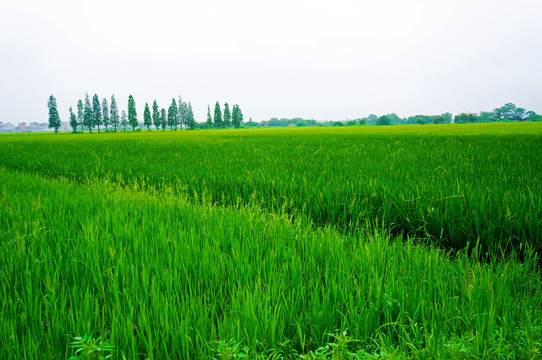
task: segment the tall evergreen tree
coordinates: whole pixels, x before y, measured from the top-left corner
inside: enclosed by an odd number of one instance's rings
[[[239,105],[235,104],[232,109],[232,126],[235,128],[239,128],[238,119],[238,106]]]
[[[107,133],[108,131],[108,127],[110,124],[110,115],[109,110],[108,103],[106,98],[103,98],[102,101],[102,109],[103,125],[105,126],[106,130]]]
[[[168,126],[170,126],[171,130],[173,130],[174,125],[176,131],[177,127],[177,115],[178,109],[177,104],[175,99],[173,97],[172,102],[168,110],[167,118]]]
[[[94,123],[98,128],[98,134],[100,131],[100,125],[102,125],[102,116],[101,107],[98,95],[96,93],[93,97],[92,104],[93,115],[94,119]]]
[[[128,121],[134,132],[135,128],[139,126],[138,125],[137,115],[135,101],[132,95],[129,95],[128,104]]]
[[[157,131],[158,130],[159,130],[161,123],[160,111],[156,100],[154,100],[153,104],[152,108],[153,107],[152,117],[153,123]]]
[[[69,108],[70,118],[70,126],[71,126],[73,130],[72,132],[75,133],[77,132],[77,128],[79,125],[77,118],[77,116],[74,112],[72,107]]]
[[[224,108],[223,118],[224,120],[224,124],[228,129],[231,124],[231,114],[228,103],[225,103]]]
[[[219,102],[217,101],[215,105],[214,114],[214,125],[216,128],[220,128],[223,126],[222,113],[222,111]]]
[[[150,127],[152,124],[152,119],[150,109],[148,103],[147,104],[146,102],[143,116],[144,118],[144,125],[146,126],[148,131],[150,131]]]
[[[183,102],[181,98],[179,96],[179,103],[176,102],[175,99],[172,99],[172,105],[176,106],[175,107],[175,117],[174,122],[175,130],[177,130],[177,127],[180,126],[182,131],[183,119],[183,114],[181,111],[181,106]]]
[[[189,110],[188,103],[183,101],[180,107],[180,109],[182,116],[182,120],[185,127],[186,128],[190,127]]]
[[[126,113],[125,110],[122,110],[121,115],[121,125],[123,126],[123,130],[125,133],[126,129],[126,126],[129,125],[128,118]]]
[[[189,101],[187,108],[187,125],[189,129],[193,130],[196,126],[196,122],[194,116],[192,107],[190,102]]]
[[[211,117],[210,107],[208,104],[207,117],[206,124],[208,129],[211,129],[213,125],[213,121]]]
[[[81,132],[83,132],[84,128],[83,129],[84,123],[84,108],[83,103],[81,99],[79,99],[77,103],[77,119],[78,123],[81,127]]]
[[[163,131],[165,131],[167,124],[167,120],[166,111],[163,107],[161,110],[161,127]]]
[[[55,134],[58,133],[58,128],[61,126],[61,122],[60,117],[58,112],[57,103],[55,97],[52,95],[50,95],[47,104],[49,112],[49,128],[54,128]]]
[[[114,125],[114,129],[115,133],[117,131],[117,127],[119,124],[119,116],[117,104],[116,99],[114,95],[112,95],[111,99],[110,118],[110,122],[113,127]]]
[[[185,113],[183,107],[184,102],[183,101],[181,96],[179,96],[177,107],[177,117],[176,121],[178,125],[179,124],[181,130],[183,130],[183,126],[185,123]]]
[[[83,118],[84,116],[83,124],[88,128],[90,133],[92,133],[92,129],[94,125],[94,118],[92,106],[90,102],[90,99],[88,93],[86,93],[84,105],[84,113]]]

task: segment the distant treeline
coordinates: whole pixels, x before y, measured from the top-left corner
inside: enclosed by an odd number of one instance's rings
[[[448,124],[452,123],[456,124],[469,123],[511,122],[532,121],[542,121],[542,115],[537,114],[533,111],[527,111],[523,108],[518,107],[512,103],[508,103],[491,111],[483,111],[478,114],[474,113],[462,113],[455,116],[448,112],[440,115],[417,115],[404,118],[401,118],[394,113],[388,114],[380,117],[373,114],[368,116],[369,117],[353,120],[359,124],[376,125],[389,125],[422,124]]]
[[[152,112],[147,102],[143,115],[143,123],[138,121],[134,97],[129,95],[127,112],[122,110],[120,116],[115,96],[111,96],[110,105],[105,97],[100,101],[98,95],[94,94],[92,101],[87,93],[85,99],[77,102],[76,113],[71,106],[69,110],[70,124],[74,132],[96,130],[100,133],[100,126],[107,131],[120,129],[136,131],[141,128],[162,130],[193,129],[227,128],[290,127],[383,125],[434,124],[451,124],[474,123],[542,121],[542,115],[521,108],[512,103],[508,103],[491,111],[483,111],[478,114],[474,113],[462,113],[455,116],[448,112],[438,115],[418,115],[400,118],[395,112],[379,116],[372,114],[366,117],[341,121],[319,121],[314,119],[292,118],[273,118],[264,121],[256,122],[250,118],[248,122],[244,122],[244,116],[239,106],[235,104],[231,111],[228,103],[224,104],[223,110],[217,100],[212,116],[209,104],[207,108],[206,122],[197,122],[194,117],[191,103],[183,101],[180,95],[177,102],[174,97],[168,110],[159,107],[155,99],[152,105]],[[48,100],[49,116],[49,128],[53,128],[57,131],[61,124],[57,108],[56,100],[52,94]]]
[[[211,119],[211,113],[209,105],[207,111],[207,119],[205,123],[196,123],[191,103],[183,101],[180,95],[177,101],[174,97],[168,110],[164,108],[160,109],[155,99],[152,105],[152,113],[148,103],[145,104],[142,124],[138,120],[135,101],[132,95],[129,96],[127,111],[121,110],[120,117],[115,95],[111,96],[110,104],[106,98],[100,99],[96,93],[91,100],[87,92],[84,100],[78,100],[75,113],[73,107],[69,107],[69,122],[74,132],[80,132],[97,130],[99,133],[102,126],[107,131],[121,129],[125,132],[127,127],[133,131],[140,130],[140,128],[163,130],[169,128],[170,130],[185,129],[193,130],[199,128],[239,128],[243,120],[243,114],[239,106],[235,104],[230,112],[229,104],[225,102],[223,112],[217,100],[214,110],[214,115]],[[51,95],[47,104],[49,111],[49,128],[54,128],[56,133],[61,126],[61,122],[55,96]]]
[[[523,108],[518,107],[512,103],[508,103],[503,106],[487,112],[483,111],[478,114],[474,113],[462,113],[455,116],[448,112],[440,115],[418,115],[401,118],[395,113],[379,116],[372,114],[366,117],[341,121],[325,121],[309,120],[301,118],[294,118],[290,119],[284,118],[271,118],[270,120],[257,123],[250,121],[244,126],[259,127],[294,127],[317,126],[348,126],[371,125],[379,125],[440,124],[482,123],[501,122],[542,121],[542,115],[537,114],[533,111],[527,111]]]

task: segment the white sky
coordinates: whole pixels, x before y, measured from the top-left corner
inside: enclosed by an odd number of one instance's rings
[[[247,121],[250,116],[256,121],[277,117],[296,117],[335,120],[396,112],[401,116],[450,112],[490,110],[507,102],[542,113],[542,0],[463,0],[451,1],[429,0],[285,0],[263,1],[253,0],[145,1],[123,0],[0,0],[0,121],[23,122],[47,122],[46,100],[51,93],[57,98],[62,120],[68,121],[68,111],[86,92],[108,98],[115,93],[121,109],[126,109],[128,94],[134,95],[141,118],[145,102],[156,100],[165,109],[178,94],[192,103],[197,121],[205,121],[207,104],[239,103]]]

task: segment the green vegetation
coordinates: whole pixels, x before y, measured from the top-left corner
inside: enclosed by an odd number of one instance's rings
[[[157,104],[157,102],[155,99],[152,106],[153,109],[152,114],[152,118],[153,124],[157,130],[160,129],[161,123],[160,110]]]
[[[390,125],[461,124],[511,122],[542,122],[542,115],[518,107],[512,103],[508,103],[489,112],[483,110],[480,114],[472,113],[461,113],[454,116],[449,112],[439,115],[418,115],[401,118],[395,113],[379,116],[372,114],[365,118],[353,119],[347,119],[343,121],[319,121],[312,119],[294,118],[290,119],[282,118],[272,118],[268,121],[254,122],[251,117],[247,123],[243,123],[244,116],[238,104],[233,105],[231,112],[228,102],[224,104],[224,111],[217,100],[212,118],[209,104],[208,104],[206,121],[198,123],[195,119],[191,103],[185,101],[179,96],[178,102],[172,97],[172,102],[167,111],[167,119],[166,123],[170,130],[185,129],[191,130],[216,128],[220,129],[239,128],[272,127],[292,127],[357,126],[372,125],[381,126]],[[82,133],[86,127],[90,133],[95,126],[100,133],[100,125],[104,125],[107,133],[109,125],[113,125],[115,133],[119,122],[117,105],[113,94],[111,101],[111,116],[108,108],[107,99],[102,99],[102,106],[97,94],[93,95],[92,106],[87,93],[84,106],[80,99],[77,104],[78,113],[76,117],[71,106],[69,112],[70,125],[75,133],[80,124]],[[155,99],[151,116],[149,104],[145,103],[143,122],[138,123],[136,106],[134,98],[131,94],[128,99],[128,114],[121,122],[124,132],[128,124],[132,127],[132,131],[139,127],[146,127],[149,132],[153,126],[156,131],[165,127],[162,115],[166,110],[160,111]],[[51,95],[48,102],[49,114],[49,128],[54,128],[56,133],[61,125],[55,98]]]
[[[109,108],[108,104],[107,99],[103,98],[102,101],[102,109],[103,125],[104,125],[106,129],[106,133],[108,130],[108,126],[112,124],[111,123]]]
[[[128,123],[132,126],[132,130],[136,130],[134,129],[138,127],[137,113],[136,108],[135,101],[132,95],[130,95],[128,99],[128,114],[127,112],[128,119]]]
[[[542,121],[542,115],[537,114],[533,111],[527,111],[523,108],[518,107],[512,103],[508,103],[503,106],[497,108],[492,111],[482,111],[478,114],[474,113],[461,113],[454,116],[448,112],[438,115],[417,115],[401,118],[395,113],[379,116],[372,114],[366,117],[355,119],[347,119],[343,121],[317,121],[313,119],[294,118],[290,119],[284,118],[272,118],[267,121],[262,121],[258,123],[250,121],[250,124],[244,124],[248,127],[282,127],[329,126],[340,126],[344,125],[348,126],[365,125],[403,125],[448,124],[487,123],[504,122],[538,122]]]
[[[119,116],[118,109],[115,96],[113,95],[112,94],[111,101],[110,118],[110,122],[113,127],[115,132],[117,131],[117,127],[119,124]]]
[[[146,126],[148,131],[150,130],[150,126],[152,125],[152,119],[150,109],[148,103],[145,104],[144,117],[144,126]]]
[[[240,108],[239,109],[239,105],[235,104],[233,107],[232,114],[232,124],[235,128],[239,128],[244,119],[243,114]]]
[[[74,112],[72,107],[69,108],[70,118],[70,127],[72,127],[72,131],[75,133],[77,130],[78,125],[79,127],[79,123],[77,117],[77,116]]]
[[[526,245],[541,249],[542,229],[537,219],[542,218],[541,163],[537,155],[541,146],[542,124],[477,125],[383,128],[344,128],[295,130],[204,132],[194,134],[132,135],[112,134],[108,137],[77,136],[66,134],[52,138],[47,135],[3,137],[0,155],[4,166],[54,177],[62,176],[81,181],[99,178],[126,183],[140,183],[146,188],[160,188],[165,184],[182,184],[183,194],[190,197],[206,193],[214,204],[230,206],[256,198],[269,212],[276,213],[283,210],[295,216],[302,214],[318,226],[331,225],[342,233],[353,233],[370,225],[387,229],[393,234],[429,238],[444,246],[458,250],[479,241],[484,250],[496,251],[502,247]]]
[[[49,125],[48,123],[49,128],[54,128],[55,133],[57,133],[59,128],[61,124],[61,122],[58,111],[57,103],[55,98],[52,94],[48,100],[47,104],[49,111]],[[72,112],[70,108],[70,113]]]
[[[81,131],[83,131],[84,119],[85,119],[84,114],[84,108],[83,103],[81,99],[79,99],[77,103],[77,121],[80,126],[81,126]],[[113,118],[113,114],[114,108],[112,107],[117,105],[114,102],[114,97],[112,97],[111,110],[111,115]]]
[[[222,112],[219,102],[217,101],[215,105],[213,122],[215,127],[217,128],[221,128],[223,127]]]
[[[225,103],[224,106],[224,115],[223,113],[224,124],[226,128],[229,128],[231,124],[231,114],[230,112],[228,103]]]
[[[92,104],[93,123],[96,127],[97,125],[98,133],[100,132],[100,125],[103,125],[103,120],[100,101],[98,96],[96,93],[93,97]]]
[[[155,130],[165,130],[167,125],[171,130],[184,129],[216,129],[268,127],[272,128],[283,127],[294,127],[355,126],[374,125],[378,126],[389,125],[463,124],[507,122],[542,122],[542,115],[518,107],[512,103],[508,103],[489,112],[483,110],[480,114],[472,113],[461,113],[454,116],[449,112],[439,115],[418,115],[401,118],[395,113],[379,116],[372,114],[365,118],[349,119],[342,121],[318,121],[313,119],[293,118],[272,118],[268,121],[254,122],[250,117],[248,122],[243,123],[244,116],[238,104],[233,105],[231,112],[228,102],[224,104],[224,111],[217,100],[215,106],[213,119],[211,116],[210,105],[207,106],[207,116],[205,122],[196,122],[191,103],[185,101],[179,96],[178,102],[172,97],[172,102],[167,111],[167,117],[162,116],[166,109],[160,110],[155,99],[153,105],[152,116],[148,103],[145,103],[143,122],[138,123],[136,106],[134,98],[131,94],[128,99],[128,112],[120,123],[125,131],[128,124],[132,127],[132,131],[145,127],[150,131],[152,126]],[[71,106],[69,110],[69,123],[74,134],[80,124],[82,133],[86,127],[90,133],[95,126],[100,133],[100,125],[104,125],[107,133],[109,124],[113,126],[116,133],[119,122],[118,110],[114,95],[111,99],[111,116],[109,112],[107,99],[102,99],[101,105],[97,93],[93,97],[91,106],[88,94],[86,94],[84,106],[82,100],[78,100],[77,107],[78,113],[76,117]],[[49,128],[54,128],[56,134],[62,125],[60,119],[55,98],[51,95],[48,101],[49,115]]]
[[[185,129],[193,130],[198,128],[202,129],[231,127],[240,128],[243,121],[243,114],[238,104],[234,105],[230,113],[229,104],[225,102],[224,113],[224,119],[222,119],[222,111],[218,102],[215,111],[216,122],[210,121],[210,110],[209,105],[207,123],[197,124],[191,103],[182,100],[180,95],[177,101],[174,97],[168,110],[159,108],[156,99],[152,105],[152,114],[149,103],[145,103],[143,114],[143,122],[139,123],[137,116],[137,110],[134,97],[129,95],[127,111],[122,110],[120,120],[115,96],[111,96],[111,109],[106,98],[102,99],[101,104],[97,93],[92,97],[92,104],[88,94],[86,94],[84,106],[82,100],[77,101],[77,115],[73,112],[73,107],[69,107],[69,124],[75,134],[80,125],[82,133],[86,128],[91,132],[96,126],[99,133],[101,125],[105,126],[106,132],[109,132],[109,126],[113,127],[116,133],[118,125],[122,125],[123,131],[126,131],[126,125],[131,126],[133,131],[146,127],[147,131],[151,131],[151,127],[156,130],[165,130],[168,125],[170,130]],[[61,125],[55,98],[51,95],[48,101],[49,115],[49,127],[54,128],[56,134]]]
[[[113,355],[112,359],[238,359],[328,359],[417,358],[421,359],[542,358],[542,274],[540,270],[542,192],[538,154],[542,141],[542,124],[483,124],[388,127],[346,127],[244,131],[156,132],[69,135],[6,135],[0,137],[0,359],[71,358],[79,348],[94,349],[86,358]]]
[[[177,130],[178,122],[178,116],[177,118],[178,109],[177,104],[175,99],[173,98],[170,106],[168,110],[168,116],[167,114],[168,120],[168,127],[169,125],[172,131],[174,126],[176,131]]]
[[[83,125],[89,129],[89,132],[92,132],[92,128],[96,125],[94,119],[93,109],[91,105],[90,100],[88,93],[87,93],[85,97],[84,108],[83,121]]]

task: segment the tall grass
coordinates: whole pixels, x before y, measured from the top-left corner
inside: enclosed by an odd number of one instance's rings
[[[384,127],[333,129],[294,129],[239,131],[219,131],[74,135],[8,136],[0,137],[0,163],[8,168],[32,172],[52,177],[62,176],[82,182],[100,179],[158,189],[173,185],[182,195],[191,197],[203,194],[215,204],[231,206],[257,200],[268,212],[279,213],[286,210],[292,215],[302,214],[318,226],[333,226],[337,231],[347,234],[371,227],[388,229],[392,234],[428,238],[448,248],[458,250],[478,242],[483,249],[493,254],[527,245],[542,249],[542,188],[541,183],[542,163],[539,159],[539,150],[542,146],[542,125],[535,123],[522,124],[496,124]]]
[[[519,263],[511,253],[506,260],[477,261],[477,252],[449,254],[433,246],[417,244],[380,233],[362,232],[341,235],[333,226],[311,227],[309,218],[299,214],[294,220],[287,212],[269,213],[258,199],[237,202],[235,207],[215,206],[203,193],[184,195],[187,182],[165,182],[156,190],[146,188],[138,182],[120,184],[94,177],[75,184],[71,177],[48,179],[0,167],[0,359],[64,359],[73,354],[68,345],[75,336],[90,332],[112,342],[117,359],[207,359],[219,356],[219,350],[236,343],[251,359],[286,358],[313,352],[334,339],[325,334],[345,332],[355,340],[350,349],[366,356],[385,356],[417,358],[540,358],[542,331],[542,280],[535,251]],[[47,157],[34,151],[26,156],[35,166]],[[69,148],[80,143],[54,140],[47,143]],[[57,158],[51,171],[62,170],[67,161]],[[214,162],[203,157],[201,163]],[[142,158],[132,163],[135,169]]]

